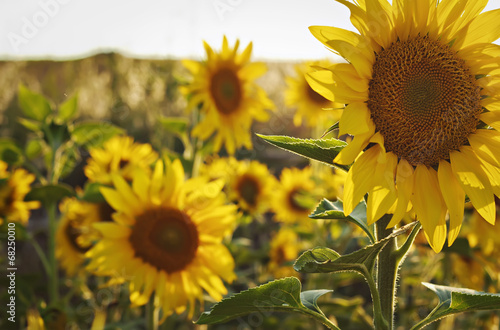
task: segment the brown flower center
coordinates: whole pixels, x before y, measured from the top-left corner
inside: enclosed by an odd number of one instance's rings
[[[136,222],[133,228],[129,240],[135,252],[135,256],[150,264],[159,270],[163,270],[169,273],[179,272],[187,267],[195,257],[199,242],[198,232],[196,226],[192,221],[188,215],[179,210],[171,208],[159,208],[149,210],[137,217]]]
[[[86,252],[90,249],[91,245],[83,246],[81,246],[83,245],[78,243],[78,239],[82,233],[82,231],[80,228],[76,227],[73,221],[68,221],[65,228],[64,227],[64,232],[68,241],[73,248],[78,252],[82,254]]]
[[[369,99],[367,103],[377,130],[384,137],[385,147],[414,166],[420,164],[431,166],[437,165],[440,159],[449,159],[449,153],[465,144],[469,135],[475,131],[479,121],[478,117],[482,110],[480,103],[481,98],[480,89],[464,60],[460,59],[450,47],[427,37],[418,36],[403,42],[398,41],[377,54],[369,87]]]
[[[289,192],[288,197],[288,202],[290,207],[294,210],[300,212],[309,212],[310,208],[309,205],[310,201],[311,203],[310,196],[308,196],[307,192],[299,188],[296,188]]]
[[[210,92],[217,108],[217,109],[221,114],[228,115],[237,110],[242,100],[242,87],[240,84],[240,80],[234,70],[229,68],[222,68],[213,74],[210,85]]]
[[[253,176],[249,175],[243,175],[238,181],[236,185],[236,189],[240,197],[251,207],[256,207],[257,201],[260,191],[260,187],[259,183]]]

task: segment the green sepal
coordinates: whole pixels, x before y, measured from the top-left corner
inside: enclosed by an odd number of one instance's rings
[[[347,146],[347,143],[341,140],[335,139],[303,139],[286,136],[278,136],[268,135],[268,136],[256,134],[267,142],[285,150],[292,152],[307,158],[325,163],[331,166],[337,167],[347,171],[350,166],[333,163],[334,158]]]
[[[428,316],[413,327],[412,330],[420,329],[433,322],[450,315],[465,312],[485,310],[495,310],[500,309],[500,294],[493,294],[466,289],[446,286],[436,285],[424,282],[422,284],[434,292],[435,292],[439,299],[439,303],[436,307]]]
[[[369,226],[367,222],[366,213],[366,202],[364,201],[357,205],[356,207],[350,215],[346,217],[343,210],[343,202],[339,200],[332,202],[324,198],[316,207],[312,214],[309,215],[310,218],[315,219],[330,219],[345,220],[353,223],[364,231],[368,236],[371,242],[374,243],[376,240],[373,231],[373,226]]]

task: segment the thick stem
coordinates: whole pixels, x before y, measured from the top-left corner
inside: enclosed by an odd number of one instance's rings
[[[159,325],[159,309],[160,308],[156,307],[155,300],[155,293],[153,292],[147,305],[146,306],[146,315],[147,329],[150,330],[157,330]]]
[[[58,276],[58,268],[56,256],[55,251],[55,240],[57,228],[56,213],[56,204],[52,202],[47,208],[49,221],[48,244],[48,261],[50,266],[49,283],[48,287],[49,291],[49,301],[52,303],[56,302],[59,298],[59,290],[58,285],[59,281]]]
[[[396,238],[394,236],[381,251],[378,256],[377,275],[377,286],[380,297],[382,315],[389,325],[389,329],[393,329],[394,310],[396,289],[396,282],[399,263],[398,259],[395,253],[397,246]],[[391,219],[392,215],[384,215],[381,219],[376,222],[376,237],[378,241],[387,237],[393,232],[393,228],[385,229]]]

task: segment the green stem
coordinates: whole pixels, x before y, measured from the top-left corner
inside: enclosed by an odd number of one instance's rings
[[[383,316],[380,297],[376,284],[370,273],[364,275],[368,283],[372,296],[373,305],[374,313],[374,323],[376,329],[388,329],[389,327],[387,320]]]
[[[157,330],[159,325],[159,308],[155,307],[155,293],[153,292],[147,305],[146,306],[146,316],[147,328],[145,329],[152,330]]]
[[[51,264],[50,264],[48,259],[43,250],[33,236],[34,235],[29,234],[28,236],[28,240],[32,245],[41,261],[47,276],[51,277]]]
[[[311,310],[301,310],[301,312],[311,317],[316,319],[322,323],[324,325],[330,329],[336,330],[340,330],[340,328],[339,328],[327,318],[323,315],[319,313],[317,313]]]
[[[393,329],[394,310],[396,289],[396,281],[399,264],[398,257],[395,253],[397,250],[397,245],[396,238],[394,237],[389,239],[389,241],[379,254],[378,258],[377,273],[377,288],[380,295],[381,310],[383,318],[388,322],[388,329]],[[393,228],[386,229],[386,227],[390,222],[392,215],[384,215],[381,219],[376,222],[376,234],[377,242],[389,236],[393,232]]]
[[[48,261],[50,266],[49,283],[48,287],[49,291],[49,301],[52,303],[56,302],[59,298],[59,294],[58,285],[59,281],[58,276],[58,268],[57,261],[55,253],[55,238],[57,229],[56,212],[56,203],[51,203],[53,204],[48,205],[47,209],[49,220],[48,245]]]

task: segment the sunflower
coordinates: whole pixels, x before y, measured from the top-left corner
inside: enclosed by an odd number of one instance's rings
[[[35,176],[23,169],[18,168],[10,172],[7,170],[8,164],[0,160],[0,225],[6,219],[10,221],[20,222],[21,224],[26,225],[30,216],[30,210],[40,208],[40,201],[24,201],[25,196],[29,193],[31,183],[35,180]]]
[[[240,161],[234,175],[230,177],[228,188],[228,199],[235,201],[240,208],[247,213],[255,216],[265,213],[269,208],[269,201],[272,195],[272,191],[276,184],[276,179],[269,172],[267,166],[257,161]]]
[[[184,182],[184,171],[179,159],[165,165],[162,161],[157,161],[152,174],[148,174],[143,170],[139,170],[134,173],[131,187],[121,176],[113,176],[114,188],[102,187],[101,191],[106,200],[117,211],[113,215],[113,222],[93,224],[101,232],[102,238],[85,255],[91,259],[87,267],[97,275],[123,278],[129,282],[130,300],[135,307],[147,303],[154,290],[156,306],[162,307],[164,318],[173,312],[182,313],[188,306],[194,306],[195,300],[203,301],[203,288],[213,299],[220,300],[227,291],[221,279],[231,283],[235,279],[233,258],[221,240],[233,231],[235,222],[236,207],[232,205],[224,205],[225,197],[221,192],[223,185],[221,180],[209,182],[207,178],[198,177]]]
[[[93,223],[99,222],[110,221],[113,211],[107,203],[90,203],[78,200],[73,197],[62,201],[59,207],[63,217],[59,223],[56,235],[56,255],[62,267],[69,276],[74,276],[80,271],[85,260],[85,254],[90,248],[95,240],[100,237],[99,233],[92,227]]]
[[[268,264],[268,270],[272,273],[275,278],[279,278],[297,275],[297,274],[292,267],[292,262],[297,258],[300,251],[299,242],[299,238],[295,231],[291,228],[283,227],[274,235],[271,241],[269,254],[270,260]],[[288,266],[287,263],[291,263]]]
[[[238,160],[233,157],[224,157],[212,156],[207,158],[205,162],[200,166],[199,172],[200,176],[208,177],[211,181],[212,180],[222,179],[226,184],[230,181],[231,177],[235,175],[236,170],[238,167]]]
[[[271,207],[275,213],[275,217],[278,221],[286,223],[293,223],[306,224],[310,223],[308,216],[313,210],[318,201],[321,194],[318,190],[312,176],[313,174],[311,166],[303,169],[293,168],[286,168],[282,171],[276,191],[272,194]]]
[[[265,109],[274,110],[274,105],[263,90],[256,84],[254,80],[264,74],[267,69],[263,63],[249,62],[252,50],[252,43],[249,44],[243,52],[238,54],[239,41],[237,40],[233,49],[229,48],[227,38],[223,37],[222,52],[216,53],[206,42],[204,45],[207,55],[206,61],[200,62],[185,59],[182,64],[193,74],[193,81],[182,89],[183,93],[190,96],[188,108],[193,109],[201,103],[201,111],[205,117],[193,128],[192,135],[207,141],[215,132],[214,143],[214,150],[218,152],[223,144],[229,154],[234,154],[236,148],[243,146],[249,149],[252,148],[250,129],[253,120],[264,121],[269,120],[269,113]]]
[[[295,65],[296,77],[286,77],[288,88],[285,93],[285,104],[290,107],[293,107],[297,109],[293,119],[294,126],[300,126],[304,118],[307,125],[311,127],[315,127],[329,121],[338,121],[340,112],[333,110],[343,108],[343,104],[332,102],[316,92],[310,86],[305,77],[306,73],[316,67],[329,67],[333,64],[325,60],[321,61],[314,61],[302,63]]]
[[[89,151],[91,157],[84,169],[85,174],[91,182],[98,182],[104,184],[109,184],[112,182],[111,177],[114,174],[119,174],[129,181],[131,180],[132,172],[137,168],[141,168],[149,171],[152,163],[158,158],[158,154],[155,152],[150,144],[145,144],[135,143],[132,137],[126,136],[114,136],[105,142],[102,148],[93,148]]]
[[[412,210],[421,223],[428,241],[436,253],[441,250],[446,239],[447,230],[445,218],[448,211],[450,222],[448,244],[452,244],[459,232],[463,219],[465,194],[485,220],[492,224],[495,220],[494,195],[500,195],[500,100],[500,46],[491,43],[500,37],[500,10],[481,13],[488,1],[393,0],[391,4],[385,0],[359,1],[355,4],[345,0],[337,0],[350,9],[352,22],[360,34],[333,27],[310,27],[311,33],[328,47],[348,61],[308,74],[307,78],[313,89],[328,99],[346,104],[340,119],[339,134],[349,133],[354,136],[352,141],[333,161],[340,164],[353,164],[347,175],[344,194],[344,213],[349,214],[368,191],[367,215],[369,223],[373,223],[385,214],[393,214],[389,227],[397,224],[407,211]]]

